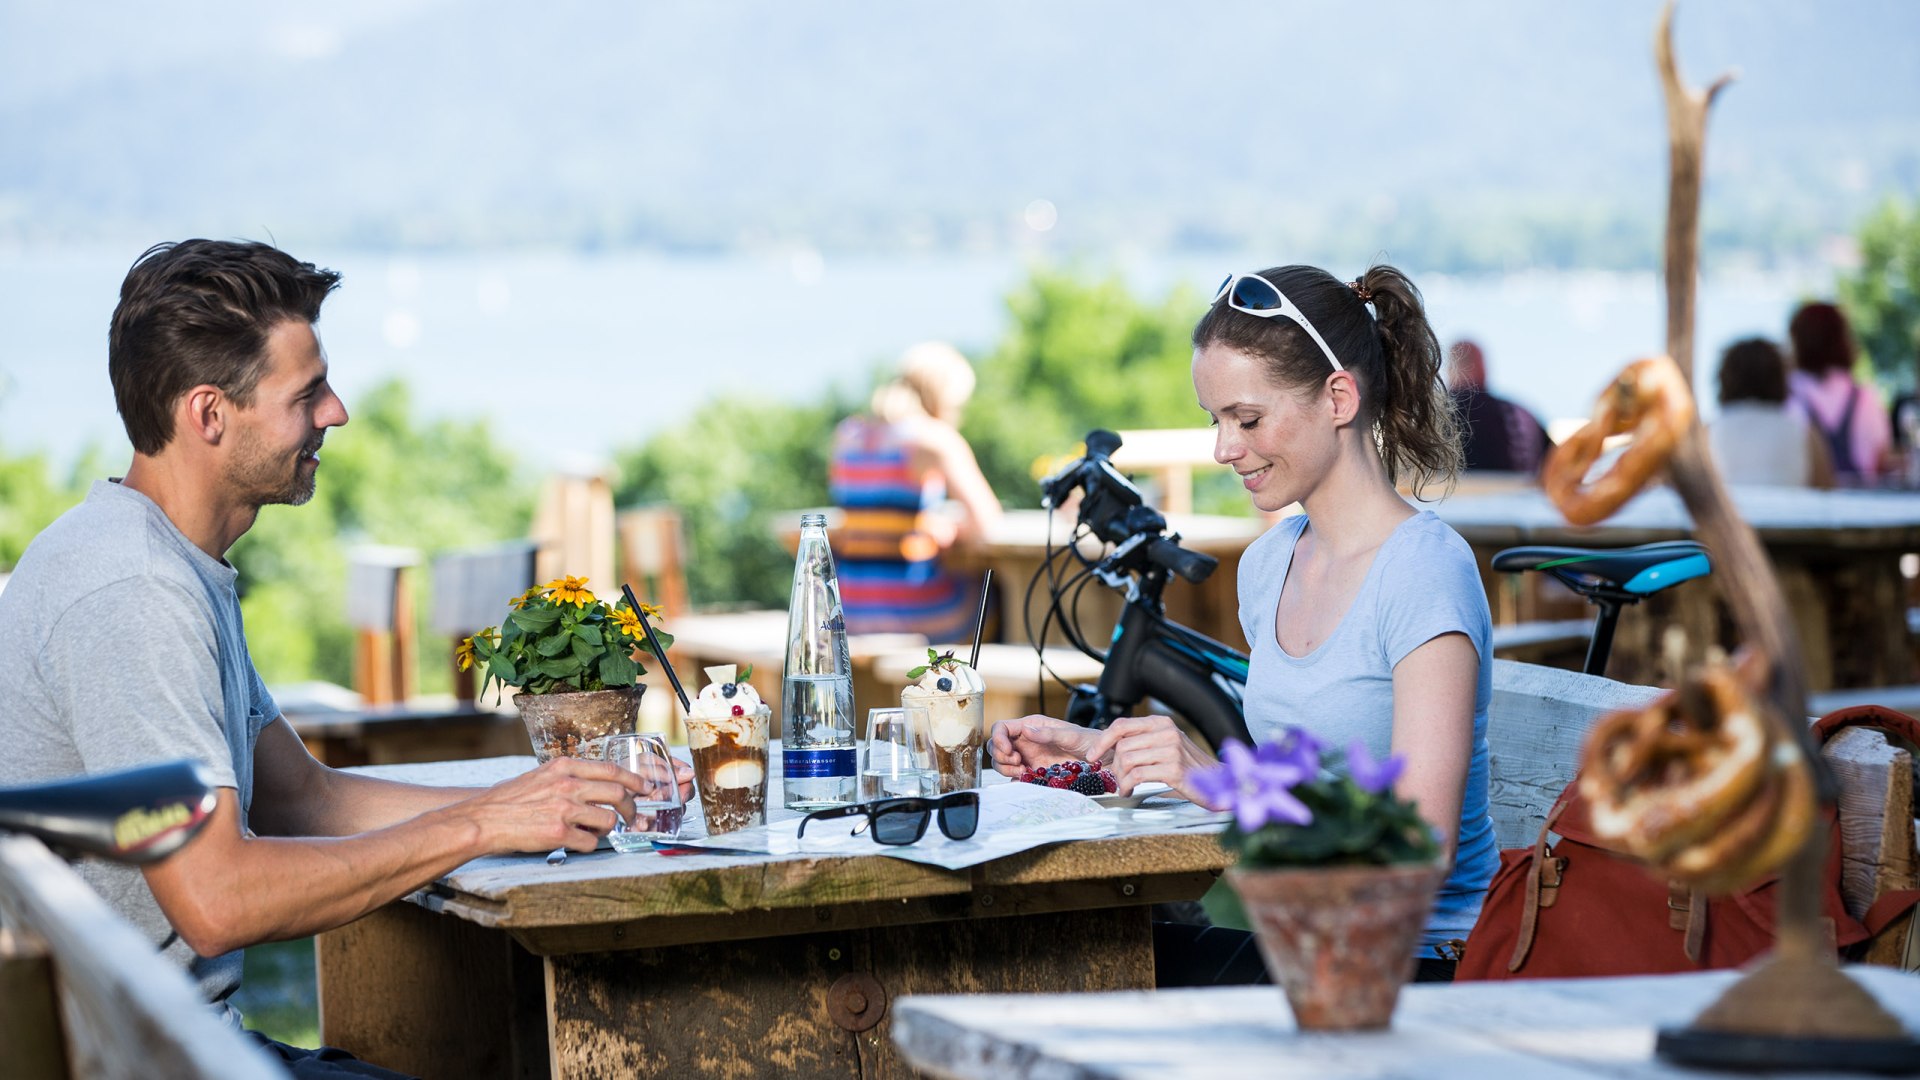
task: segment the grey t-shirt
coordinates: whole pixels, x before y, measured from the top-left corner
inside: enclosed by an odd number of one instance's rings
[[[1483,587],[1469,545],[1431,512],[1423,511],[1401,523],[1376,553],[1363,584],[1333,634],[1312,653],[1297,658],[1281,650],[1275,635],[1277,606],[1297,542],[1308,520],[1303,514],[1282,521],[1250,545],[1237,572],[1241,622],[1252,652],[1244,703],[1249,732],[1259,744],[1278,739],[1287,725],[1303,727],[1331,748],[1343,751],[1358,738],[1378,760],[1389,753],[1393,716],[1393,668],[1412,651],[1441,634],[1457,632],[1468,636],[1479,658],[1474,705],[1473,740],[1454,867],[1443,884],[1422,942],[1425,947],[1468,936],[1499,858],[1489,812],[1487,720],[1492,693],[1491,618]]]
[[[218,785],[236,789],[243,829],[252,798],[254,747],[259,731],[279,714],[248,655],[235,586],[236,570],[194,546],[150,499],[115,482],[99,481],[84,501],[42,532],[26,550],[0,598],[0,746],[0,783],[25,784],[191,757],[207,767]],[[199,958],[172,929],[137,869],[88,859],[77,868],[81,876],[160,950],[187,970],[232,1020],[238,1017],[223,1003],[241,981],[241,953]]]

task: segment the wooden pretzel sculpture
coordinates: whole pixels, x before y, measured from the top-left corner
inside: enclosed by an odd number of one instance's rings
[[[1707,665],[1676,690],[1643,709],[1612,713],[1597,723],[1586,744],[1580,790],[1590,806],[1593,831],[1676,880],[1710,892],[1728,892],[1780,867],[1806,837],[1818,811],[1810,768],[1798,743],[1775,737],[1770,705],[1760,690],[1765,664],[1749,653],[1737,668],[1724,663]]]
[[[1570,523],[1589,526],[1610,516],[1664,467],[1694,418],[1694,406],[1687,379],[1672,359],[1664,356],[1634,360],[1600,396],[1592,420],[1553,450],[1542,471],[1542,487]],[[1608,470],[1588,485],[1586,474],[1599,457],[1607,437],[1632,433],[1632,442]]]

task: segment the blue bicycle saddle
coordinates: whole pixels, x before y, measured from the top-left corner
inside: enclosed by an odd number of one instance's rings
[[[1491,564],[1495,571],[1512,572],[1535,570],[1549,573],[1583,595],[1600,589],[1642,596],[1649,595],[1676,584],[1707,575],[1712,571],[1707,549],[1695,541],[1667,541],[1627,548],[1607,549],[1541,546],[1511,548],[1496,553]]]

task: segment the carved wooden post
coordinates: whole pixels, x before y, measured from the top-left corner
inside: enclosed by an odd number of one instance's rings
[[[1788,1041],[1845,1039],[1897,1044],[1906,1037],[1901,1024],[1839,970],[1821,920],[1821,889],[1828,843],[1828,831],[1817,823],[1800,850],[1782,870],[1775,948],[1762,966],[1733,986],[1685,1031],[1661,1033],[1660,1052],[1680,1060],[1706,1063],[1725,1050],[1714,1037],[1725,1032],[1782,1041],[1779,1051],[1790,1056]],[[1679,443],[1668,469],[1673,484],[1695,522],[1696,533],[1714,555],[1717,571],[1734,584],[1725,591],[1741,640],[1764,651],[1773,663],[1768,695],[1780,738],[1799,745],[1807,768],[1813,769],[1821,802],[1830,806],[1837,795],[1836,785],[1808,731],[1804,662],[1792,619],[1772,567],[1753,529],[1741,518],[1709,454],[1703,429],[1696,420]],[[1660,17],[1654,47],[1664,93],[1669,131],[1671,178],[1664,265],[1668,302],[1667,351],[1692,383],[1694,308],[1699,247],[1699,213],[1706,118],[1714,98],[1733,78],[1724,74],[1703,90],[1688,89],[1681,79],[1671,41],[1673,2],[1669,0]]]

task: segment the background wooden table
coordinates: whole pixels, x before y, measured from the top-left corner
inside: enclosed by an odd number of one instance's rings
[[[387,1066],[433,1076],[895,1077],[911,1075],[888,1042],[892,1000],[905,993],[1145,989],[1154,980],[1147,904],[1199,897],[1228,861],[1208,828],[1166,833],[1165,815],[1142,814],[1136,835],[1054,845],[959,871],[881,857],[830,858],[596,853],[549,867],[540,855],[476,860],[411,897],[317,940],[322,1038]],[[490,782],[530,765],[530,758],[372,769],[378,775],[447,784]]]
[[[1920,551],[1920,494],[1894,492],[1735,487],[1732,492],[1741,514],[1758,532],[1793,610],[1808,668],[1808,686],[1813,690],[1906,684],[1916,679],[1907,618],[1908,590],[1900,565],[1902,555]],[[1518,545],[1622,546],[1693,537],[1692,521],[1670,489],[1658,488],[1639,495],[1602,526],[1570,527],[1541,492],[1530,490],[1460,495],[1430,507],[1473,546],[1498,622],[1540,618],[1512,599],[1525,594],[1519,576],[1493,573],[1489,562],[1496,551]],[[1669,626],[1685,631],[1685,662],[1698,662],[1710,646],[1734,646],[1722,596],[1742,585],[1717,572],[1708,578],[1683,584],[1622,611],[1608,675],[1625,682],[1672,685],[1662,641]]]
[[[1213,1080],[1260,1077],[1413,1077],[1462,1080],[1603,1077],[1613,1080],[1706,1075],[1657,1062],[1652,1055],[1657,1027],[1684,1025],[1738,976],[1733,971],[1682,975],[1410,986],[1403,991],[1391,1029],[1382,1033],[1328,1034],[1298,1032],[1279,988],[1257,987],[1092,995],[1024,995],[912,998],[899,1002],[892,1036],[909,1062],[935,1076],[965,1080]],[[1884,968],[1848,969],[1912,1030],[1920,1026],[1920,977]]]

